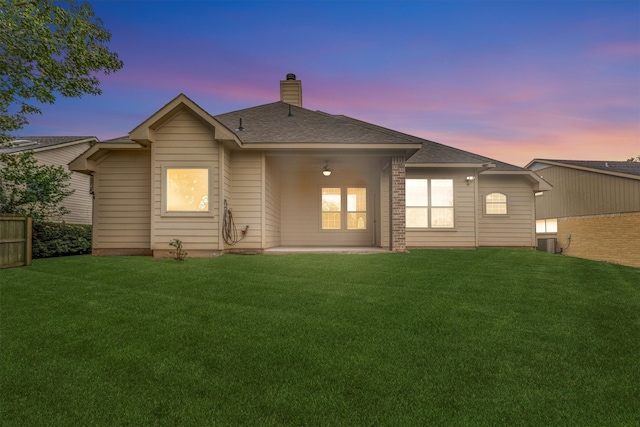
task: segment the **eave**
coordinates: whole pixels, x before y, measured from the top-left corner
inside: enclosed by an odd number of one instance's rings
[[[594,168],[585,166],[576,165],[550,160],[543,160],[535,159],[525,166],[530,169],[536,163],[549,166],[547,167],[555,166],[584,171],[625,178],[637,180],[640,180],[640,176],[621,172],[610,171],[598,168]]]
[[[552,190],[553,186],[532,171],[527,170],[517,171],[498,171],[490,170],[481,173],[484,175],[512,175],[510,176],[519,175],[523,176],[526,178],[532,183],[534,184],[534,191],[538,192],[541,191],[548,191]]]
[[[97,143],[68,164],[69,170],[87,174],[91,174],[97,170],[97,165],[102,158],[112,151],[121,150],[143,150],[147,148],[138,143]]]
[[[486,170],[491,169],[496,167],[496,165],[492,163],[440,163],[431,162],[429,163],[407,163],[406,166],[408,168],[464,168],[468,169],[470,168],[479,170],[478,173]]]

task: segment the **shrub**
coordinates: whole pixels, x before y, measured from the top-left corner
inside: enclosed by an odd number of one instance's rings
[[[33,222],[33,251],[32,256],[34,259],[39,258],[45,258],[72,255],[86,254],[91,253],[91,225],[82,225],[62,223],[42,222]]]
[[[178,261],[183,261],[187,258],[185,257],[189,254],[183,249],[182,241],[179,239],[174,239],[168,244],[171,246],[177,248],[175,249],[177,250],[173,251],[168,252],[175,257],[173,258]]]

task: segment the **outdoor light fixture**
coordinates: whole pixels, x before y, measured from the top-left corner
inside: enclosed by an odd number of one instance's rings
[[[331,171],[328,166],[328,162],[326,162],[322,172],[324,176],[330,176],[332,172]]]
[[[467,185],[469,185],[474,179],[475,181],[475,176],[468,176],[466,177]]]

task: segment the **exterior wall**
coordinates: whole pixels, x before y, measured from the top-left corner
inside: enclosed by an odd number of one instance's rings
[[[90,176],[77,172],[71,172],[71,177],[69,183],[69,188],[75,190],[73,194],[64,199],[64,205],[70,212],[61,218],[62,221],[75,224],[92,224],[92,205],[93,201],[90,192]],[[90,142],[85,142],[42,151],[34,152],[34,156],[40,164],[47,165],[62,166],[67,170],[67,164],[84,152],[90,147]]]
[[[475,183],[466,184],[466,177],[473,172],[440,168],[436,169],[425,169],[407,168],[407,178],[438,179],[454,179],[454,228],[430,229],[418,229],[406,228],[407,248],[467,248],[476,246],[475,201]]]
[[[151,246],[155,256],[166,256],[171,249],[169,242],[174,239],[180,239],[189,256],[201,256],[216,255],[219,250],[219,216],[222,212],[222,208],[219,204],[220,194],[219,162],[220,150],[218,143],[214,140],[213,130],[188,111],[182,110],[157,129],[155,130],[156,140],[151,146],[152,156],[152,187]],[[209,174],[209,199],[210,213],[165,213],[163,187],[164,171],[165,167],[210,167]]]
[[[557,238],[557,252],[562,248],[562,254],[599,261],[605,261],[640,268],[640,216],[640,212],[632,213],[596,215],[564,218],[558,219],[558,234],[539,234],[539,238]],[[570,243],[567,236],[571,234]]]
[[[323,176],[320,169],[311,171],[286,168],[281,168],[281,245],[286,246],[370,246],[374,245],[373,219],[375,215],[374,210],[373,200],[379,201],[379,158],[354,157],[348,159],[348,164],[332,173],[329,177]],[[321,230],[321,188],[323,187],[340,187],[355,186],[367,188],[367,230]]]
[[[401,252],[406,250],[406,229],[405,225],[406,221],[405,190],[406,175],[405,160],[403,157],[394,157],[391,159],[390,182],[390,235],[390,249],[395,252]]]
[[[596,215],[562,218],[558,219],[558,233],[541,233],[536,236],[541,239],[553,238],[557,239],[556,251],[566,255],[600,261],[610,262],[640,268],[640,222],[640,212],[629,213]],[[567,239],[570,233],[572,239]]]
[[[379,223],[380,235],[380,239],[377,243],[384,248],[389,248],[390,242],[389,226],[390,222],[389,212],[390,200],[390,170],[388,166],[382,170],[380,177],[380,202],[381,210]]]
[[[478,204],[477,208],[478,222],[478,240],[479,246],[499,247],[536,247],[535,234],[535,219],[534,192],[531,184],[526,178],[512,175],[486,175],[480,174],[477,180],[478,184]],[[507,198],[507,215],[485,215],[485,199],[486,195],[494,192],[506,194]]]
[[[261,249],[262,243],[262,196],[263,154],[259,152],[248,152],[233,151],[230,156],[231,192],[232,196],[228,201],[228,207],[232,213],[239,237],[242,235],[240,231],[249,225],[245,238],[232,247],[236,249]],[[231,246],[225,245],[226,250]]]
[[[116,151],[109,154],[100,161],[94,182],[95,193],[92,244],[94,254],[149,254],[150,244],[150,234],[151,200],[150,196],[151,180],[150,155],[149,151]]]
[[[280,173],[270,160],[266,158],[265,167],[265,225],[265,234],[264,249],[281,245],[280,232],[281,234],[281,204],[280,181]]]
[[[536,198],[536,219],[560,218],[587,215],[595,215],[628,212],[640,212],[640,180],[633,179],[574,169],[555,166],[537,170],[537,174],[541,176],[552,185],[553,189]]]

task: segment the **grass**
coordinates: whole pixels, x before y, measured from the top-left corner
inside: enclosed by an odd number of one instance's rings
[[[187,259],[184,263],[140,257],[103,258],[87,256],[34,260],[32,267],[0,270],[1,370],[0,422],[3,426],[280,425],[588,425],[627,426],[640,424],[640,269],[551,255],[528,250],[486,249],[471,251],[422,250],[404,254],[253,256],[225,255],[215,259]]]

